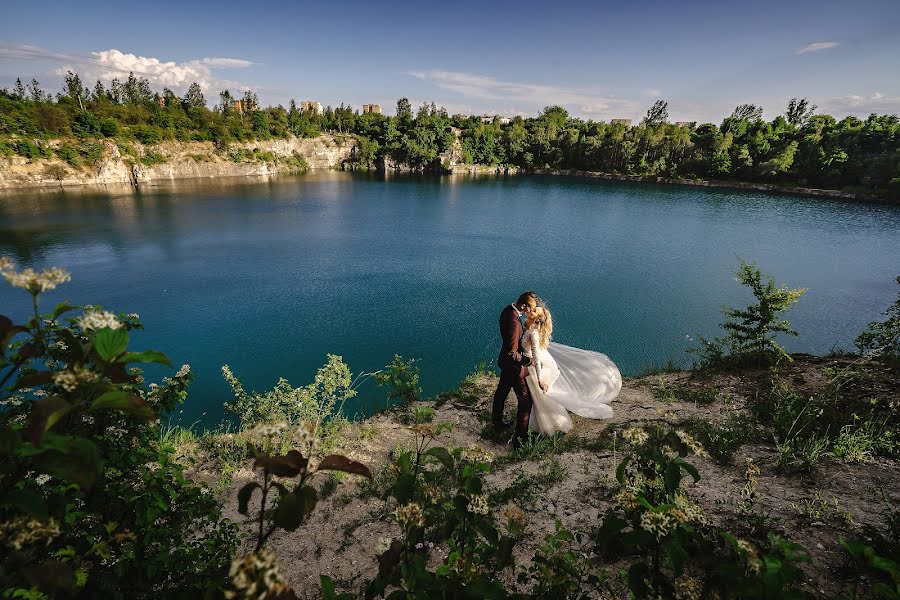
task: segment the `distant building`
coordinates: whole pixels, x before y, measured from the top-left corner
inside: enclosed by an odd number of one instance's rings
[[[161,96],[157,96],[157,102],[160,107],[165,107],[166,104],[165,97]]]
[[[500,117],[499,120],[500,124],[505,125],[507,125],[511,123],[512,119],[508,117]]]
[[[696,125],[696,121],[679,121],[674,124],[679,127],[690,128],[694,128]]]
[[[381,114],[381,109],[380,105],[376,104],[364,104],[362,108],[364,114],[368,113],[375,114]]]
[[[610,123],[614,125],[623,125],[627,127],[631,127],[631,119],[619,118],[621,119],[611,119]]]
[[[452,118],[455,120],[465,120],[469,118],[468,115],[467,115],[460,113],[456,113],[458,114],[454,114]]]
[[[300,105],[301,112],[311,111],[321,116],[324,112],[321,102],[314,101],[308,100],[310,101],[302,101]]]
[[[232,108],[239,113],[243,114],[250,111],[250,106],[246,101],[241,99],[242,100],[233,100],[232,104]]]

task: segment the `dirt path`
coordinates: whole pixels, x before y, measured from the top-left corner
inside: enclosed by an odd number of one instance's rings
[[[696,383],[690,373],[676,373],[626,381],[620,396],[613,403],[615,414],[611,420],[593,421],[575,417],[575,427],[558,450],[546,456],[513,462],[507,459],[512,447],[486,434],[490,402],[496,380],[487,376],[471,382],[466,392],[437,407],[435,421],[454,422],[453,430],[441,439],[442,445],[461,447],[477,444],[496,453],[496,470],[486,479],[491,491],[511,499],[528,513],[529,523],[525,540],[516,550],[517,561],[525,561],[558,519],[570,530],[586,533],[599,525],[603,513],[612,503],[614,471],[622,452],[610,446],[610,428],[662,418],[664,412],[670,420],[697,418],[715,421],[724,417],[727,408],[740,411],[744,403],[740,381],[727,378],[701,384],[719,391],[714,403],[682,402],[665,390]],[[750,457],[759,467],[757,512],[772,526],[809,549],[813,559],[805,572],[810,576],[806,586],[815,596],[834,597],[842,587],[835,573],[842,560],[836,540],[839,535],[853,535],[862,523],[880,524],[882,508],[874,491],[879,485],[895,493],[900,491],[900,465],[894,461],[880,461],[862,465],[822,464],[815,479],[779,476],[774,469],[774,447],[763,445],[746,445],[737,452],[731,465],[722,466],[710,459],[693,459],[703,478],[689,489],[714,523],[729,524],[740,518],[736,507],[744,480],[745,461]],[[319,574],[329,574],[343,591],[360,592],[377,571],[374,549],[379,539],[400,535],[389,514],[395,508],[368,493],[360,481],[350,478],[341,480],[320,502],[309,523],[295,533],[277,532],[268,545],[277,554],[287,578],[300,597],[319,597]],[[376,474],[389,463],[392,449],[411,443],[411,433],[396,409],[352,426],[341,451],[371,466]],[[222,496],[227,516],[239,522],[244,519],[237,511],[236,492],[254,473],[247,469],[240,471]],[[617,568],[606,568],[612,580],[618,579]],[[196,476],[209,479],[216,473],[199,471]],[[506,410],[513,411],[514,401],[510,398]],[[503,576],[513,582],[514,576],[508,573]],[[491,508],[502,512],[503,504]]]

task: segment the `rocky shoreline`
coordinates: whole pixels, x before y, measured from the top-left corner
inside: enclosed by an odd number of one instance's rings
[[[53,189],[72,187],[99,187],[111,185],[124,185],[132,187],[166,181],[231,177],[266,176],[309,169],[341,168],[350,158],[357,143],[354,137],[324,134],[314,138],[294,138],[229,144],[227,149],[219,149],[211,142],[166,142],[150,145],[103,140],[98,142],[102,147],[100,158],[88,165],[73,165],[57,157],[31,160],[18,156],[0,159],[0,190]],[[48,145],[55,149],[63,144],[63,140],[52,140]]]

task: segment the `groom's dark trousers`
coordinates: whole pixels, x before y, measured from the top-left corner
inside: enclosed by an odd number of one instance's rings
[[[523,330],[515,309],[512,305],[508,305],[500,314],[499,323],[502,345],[498,360],[500,371],[500,380],[493,400],[492,421],[495,428],[501,428],[505,401],[511,388],[515,393],[518,401],[516,422],[515,441],[517,446],[527,436],[532,403],[526,381],[527,367],[531,361],[529,357],[523,355],[520,345]]]

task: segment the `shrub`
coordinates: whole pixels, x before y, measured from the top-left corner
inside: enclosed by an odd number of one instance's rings
[[[415,358],[405,361],[402,356],[396,354],[392,362],[374,375],[376,381],[380,387],[389,387],[388,402],[391,403],[397,400],[405,404],[409,404],[418,400],[422,391],[419,382],[420,373],[419,368],[415,366]]]
[[[856,338],[856,344],[862,353],[896,366],[900,366],[900,292],[894,304],[886,310],[884,314],[885,320],[880,322],[874,321],[868,324],[868,329]],[[900,275],[896,280],[900,285]]]
[[[50,158],[52,155],[52,149],[48,146],[25,139],[15,141],[13,147],[16,153],[17,154],[30,160],[34,160],[40,158]]]
[[[28,597],[72,595],[88,598],[154,598],[180,595],[195,596],[224,583],[225,568],[237,541],[235,526],[223,519],[217,501],[205,490],[186,480],[166,447],[159,445],[159,415],[169,412],[184,399],[192,375],[187,365],[158,386],[145,386],[140,369],[129,365],[148,363],[170,364],[159,351],[128,351],[130,331],[141,327],[136,315],[115,315],[93,306],[82,309],[63,303],[50,313],[39,313],[39,296],[70,279],[62,269],[16,271],[10,260],[0,257],[0,270],[6,279],[33,296],[34,316],[22,326],[0,316],[0,399],[5,407],[0,416],[0,456],[5,476],[0,481],[0,525],[4,556],[0,570],[0,597]],[[80,317],[63,317],[79,309]]]
[[[112,118],[105,118],[101,120],[99,127],[100,132],[103,136],[108,138],[118,136],[121,130],[118,121]]]
[[[141,163],[147,166],[153,166],[153,165],[166,163],[168,159],[165,155],[150,149],[146,149],[140,159]]]
[[[723,312],[728,319],[720,326],[727,331],[725,337],[710,340],[700,337],[701,347],[693,351],[700,356],[700,368],[727,366],[766,365],[776,364],[784,360],[791,361],[790,355],[775,341],[775,334],[782,333],[796,336],[797,332],[792,329],[788,321],[780,318],[781,313],[791,308],[807,290],[800,288],[791,290],[775,284],[774,279],[764,274],[754,265],[740,261],[741,265],[736,275],[739,282],[750,288],[757,302],[742,309],[727,308]]]

